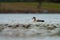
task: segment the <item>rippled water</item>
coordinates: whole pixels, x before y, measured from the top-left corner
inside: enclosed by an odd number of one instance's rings
[[[60,40],[60,14],[0,14],[0,24],[7,24],[5,23],[12,24],[32,24],[30,28],[28,29],[27,29],[20,27],[16,29],[12,29],[7,27],[8,28],[6,28],[1,32],[0,33],[0,40]],[[33,23],[32,21],[32,17],[34,17],[34,15],[37,19],[41,19],[46,21],[43,23]],[[51,27],[51,23],[52,24],[57,27],[58,28],[56,28],[52,30],[48,30],[47,28],[48,26],[47,25],[48,23]],[[58,25],[57,26],[57,24],[58,24]]]

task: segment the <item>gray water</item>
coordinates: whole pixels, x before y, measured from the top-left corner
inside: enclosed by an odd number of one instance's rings
[[[41,24],[54,24],[55,25],[56,24],[60,24],[60,14],[0,14],[0,24],[7,24],[5,23],[12,24],[32,24],[31,28],[30,29],[18,28],[16,29],[6,28],[1,32],[0,33],[0,40],[60,40],[60,36],[56,35],[59,33],[60,33],[60,28],[57,28],[53,30],[48,30],[42,26],[43,27],[38,26],[40,27],[37,27],[33,24],[39,24],[41,23],[36,23],[38,22],[34,23],[32,21],[32,17],[34,17],[34,15],[37,19],[41,19],[46,21],[45,22]],[[19,35],[17,38],[16,35]],[[56,27],[60,27],[60,25],[58,26]]]
[[[45,23],[59,23],[60,21],[60,14],[0,14],[0,23],[32,23],[32,17],[34,17],[34,16],[38,19],[46,20],[45,21]]]

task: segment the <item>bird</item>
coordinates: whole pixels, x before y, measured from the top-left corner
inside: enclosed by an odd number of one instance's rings
[[[37,20],[36,17],[33,17],[32,20],[34,22],[44,22],[44,20]]]

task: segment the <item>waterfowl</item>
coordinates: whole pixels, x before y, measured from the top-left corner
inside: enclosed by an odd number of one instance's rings
[[[33,17],[32,20],[34,22],[44,22],[44,20],[36,20],[36,17]]]

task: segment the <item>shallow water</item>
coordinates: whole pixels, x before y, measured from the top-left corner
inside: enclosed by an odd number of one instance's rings
[[[6,28],[1,32],[0,33],[0,40],[60,40],[60,33],[59,35],[60,31],[60,14],[0,14],[0,24],[7,24],[5,23],[12,24],[32,24],[30,28],[28,29],[22,28],[20,27],[16,29],[12,29],[7,27],[8,28]],[[32,21],[32,17],[34,17],[34,16],[38,18],[36,19],[41,19],[46,21],[43,23],[33,23]],[[56,26],[58,28],[56,28],[52,30],[49,30],[45,27],[49,27],[47,25],[48,23],[51,27],[52,24]],[[58,25],[57,26],[57,24],[58,24]],[[0,27],[1,27],[1,26],[0,25]]]

